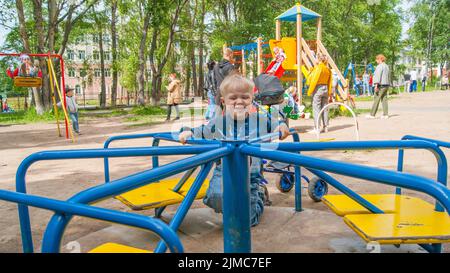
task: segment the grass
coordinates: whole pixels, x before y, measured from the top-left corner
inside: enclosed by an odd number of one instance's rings
[[[55,121],[56,119],[55,115],[52,110],[44,112],[44,115],[38,115],[35,109],[33,107],[27,111],[21,110],[16,112],[8,113],[0,113],[0,124],[20,124],[37,123],[41,122],[42,123],[46,123]],[[61,120],[63,119],[63,113],[59,112],[58,118]]]
[[[80,110],[79,115],[80,113],[80,118],[81,120],[87,118],[109,118],[114,117],[125,116],[129,114],[126,110],[122,109],[113,109],[113,110],[105,112],[98,112],[98,110],[95,111],[91,110]]]

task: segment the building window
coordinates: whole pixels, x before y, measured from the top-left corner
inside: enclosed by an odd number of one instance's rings
[[[76,85],[75,88],[75,93],[77,94],[81,94],[81,89],[80,85]]]
[[[110,52],[109,51],[105,51],[104,54],[104,60],[109,61],[110,59]]]
[[[108,69],[103,70],[105,71],[105,77],[111,77],[111,71],[112,70]]]
[[[67,56],[69,60],[74,60],[74,51],[72,50],[68,50],[67,52]]]
[[[103,40],[105,41],[103,42],[109,43],[110,41],[110,36],[109,35],[105,35]]]
[[[100,58],[100,56],[99,51],[93,51],[93,59],[95,60],[99,60]]]
[[[81,60],[85,60],[85,51],[83,50],[79,50],[78,53],[78,58]]]
[[[76,77],[75,73],[75,69],[71,68],[68,70],[68,76],[71,77]]]
[[[96,36],[94,33],[93,38],[93,43],[98,43],[99,42],[99,38],[97,34]]]
[[[84,43],[85,42],[85,38],[84,35],[80,35],[82,36],[76,38],[76,42],[77,44]]]
[[[80,72],[80,77],[85,77],[87,75],[87,71],[84,69],[80,69],[79,74]]]
[[[101,77],[101,69],[95,69],[94,72],[94,76],[97,77]]]

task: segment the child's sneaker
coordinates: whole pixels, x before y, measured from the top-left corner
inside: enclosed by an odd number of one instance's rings
[[[385,115],[381,116],[381,119],[387,119],[390,117],[388,115]]]
[[[367,118],[365,119],[375,119],[376,117],[369,114],[369,115],[364,116]]]

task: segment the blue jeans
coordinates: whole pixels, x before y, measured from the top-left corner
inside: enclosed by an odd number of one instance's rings
[[[215,97],[211,91],[209,91],[207,92],[208,98],[208,103],[207,110],[205,116],[206,120],[213,119],[216,108],[215,110],[216,105],[215,102]]]
[[[410,92],[416,92],[417,90],[417,81],[415,80],[413,80],[410,86]]]
[[[372,95],[371,89],[368,82],[364,82],[363,85],[363,94]]]
[[[262,184],[261,175],[258,170],[259,168],[254,166],[260,163],[260,159],[252,158],[254,161],[251,168],[250,183],[250,218],[251,226],[255,226],[259,224],[262,215],[264,210],[264,199],[265,197],[264,190],[260,184]],[[214,209],[215,213],[222,213],[223,192],[222,181],[222,170],[221,165],[217,165],[213,173],[205,198],[203,199],[203,203],[209,207]]]
[[[72,122],[73,130],[77,133],[79,133],[78,115],[78,112],[74,112],[76,113],[69,113],[69,116]]]

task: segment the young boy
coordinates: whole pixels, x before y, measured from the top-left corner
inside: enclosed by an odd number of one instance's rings
[[[224,105],[224,113],[216,112],[213,119],[206,125],[191,129],[189,128],[183,128],[179,136],[180,142],[184,144],[189,137],[211,139],[225,139],[242,140],[255,138],[273,132],[281,132],[281,139],[285,139],[289,134],[289,129],[284,122],[280,122],[274,118],[269,118],[265,115],[252,112],[253,90],[254,86],[253,82],[238,74],[231,74],[225,78],[219,88],[221,97],[221,101]],[[254,226],[258,224],[263,213],[265,197],[264,190],[261,184],[263,178],[260,169],[261,163],[259,158],[251,158],[250,174],[250,189],[251,225]],[[222,173],[220,164],[218,165],[213,174],[206,196],[203,201],[208,206],[212,208],[218,213],[222,213],[222,181],[221,177]],[[217,106],[216,111],[221,109]]]
[[[78,106],[75,100],[74,93],[74,89],[70,87],[66,86],[65,91],[66,89],[66,104],[68,115],[72,122],[73,130],[79,135],[81,135],[80,130],[79,132],[78,113]],[[61,107],[62,103],[63,102],[60,102],[56,104],[58,105],[56,106]]]

